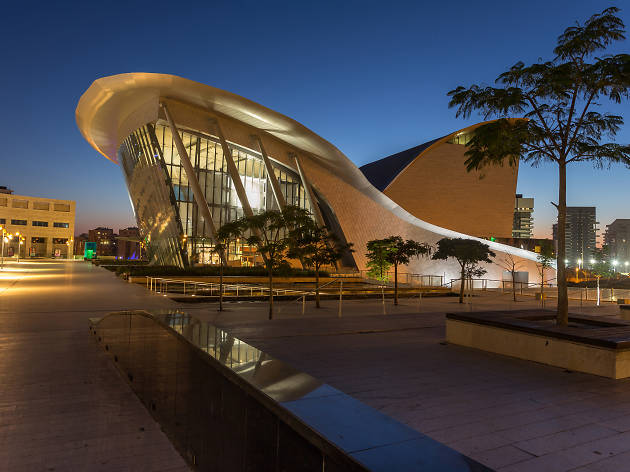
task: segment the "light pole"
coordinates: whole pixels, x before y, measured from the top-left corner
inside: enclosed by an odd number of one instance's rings
[[[2,227],[0,227],[0,239],[2,240],[0,254],[1,252],[1,261],[0,268],[2,268],[3,270],[4,264],[4,246],[5,242],[9,242],[8,241],[5,236],[6,230]]]

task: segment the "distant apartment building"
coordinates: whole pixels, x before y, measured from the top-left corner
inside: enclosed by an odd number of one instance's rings
[[[516,194],[515,199],[514,215],[513,219],[512,238],[519,238],[528,239],[533,237],[533,222],[534,198],[523,198],[523,194]]]
[[[89,242],[96,242],[96,256],[116,256],[116,240],[114,232],[111,228],[99,227],[88,231],[88,238]]]
[[[624,266],[630,261],[630,219],[616,219],[611,224],[606,226],[606,231],[604,235],[604,242],[608,247],[609,253],[612,260],[616,260]]]
[[[120,229],[117,237],[116,238],[116,257],[119,259],[141,259],[141,240],[139,230],[137,227],[127,227],[129,228]]]
[[[568,265],[573,266],[577,265],[579,260],[584,261],[591,258],[596,248],[598,225],[596,218],[596,207],[567,207],[566,232],[565,236],[566,252],[565,258],[568,260]],[[557,251],[558,233],[558,227],[557,223],[553,225],[553,237]]]
[[[5,244],[5,256],[13,256],[19,253],[20,257],[50,257],[63,258],[72,257],[75,220],[75,201],[19,195],[15,195],[8,187],[0,187],[0,225],[13,235],[18,234],[22,237],[15,237]]]
[[[88,233],[82,233],[79,235],[74,237],[74,254],[79,256],[84,255],[85,249],[85,243],[89,241],[89,238]]]

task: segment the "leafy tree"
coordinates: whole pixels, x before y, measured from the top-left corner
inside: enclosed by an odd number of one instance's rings
[[[309,222],[305,222],[299,227],[290,232],[291,238],[290,248],[287,255],[292,258],[300,257],[303,265],[307,267],[313,267],[315,271],[316,283],[315,295],[316,307],[320,309],[320,276],[319,272],[322,266],[333,265],[342,258],[345,253],[352,252],[352,243],[342,244],[339,240],[336,235],[330,232],[325,228],[318,225],[310,218]]]
[[[220,257],[219,274],[220,279],[219,296],[219,311],[223,311],[223,283],[224,267],[227,263],[227,254],[230,245],[238,240],[244,232],[244,228],[242,222],[238,220],[224,224],[217,231],[217,241],[214,247],[213,252],[217,253]]]
[[[614,43],[624,39],[624,24],[616,14],[619,10],[611,6],[582,23],[568,28],[558,38],[553,59],[527,66],[519,61],[507,71],[499,75],[494,86],[473,85],[468,88],[460,86],[448,93],[450,100],[449,107],[457,107],[457,116],[469,117],[473,111],[479,112],[487,119],[492,117],[499,119],[476,128],[468,144],[466,165],[469,171],[489,165],[516,164],[519,158],[535,166],[550,161],[558,166],[559,187],[557,207],[558,219],[558,243],[557,260],[558,300],[557,323],[566,327],[568,320],[568,304],[565,257],[567,165],[575,163],[591,161],[596,168],[620,162],[630,166],[630,146],[602,141],[605,136],[614,137],[624,122],[622,116],[594,111],[600,100],[619,103],[630,95],[630,54],[599,55]],[[523,118],[515,119],[506,118],[515,115]]]
[[[463,303],[464,288],[466,280],[473,277],[479,277],[485,273],[485,270],[477,265],[481,262],[489,263],[494,262],[489,258],[497,256],[494,252],[490,250],[488,245],[475,240],[459,238],[443,238],[437,242],[437,251],[433,254],[432,259],[437,260],[445,260],[449,258],[455,258],[460,265],[461,269],[461,279],[459,299],[459,303]]]
[[[541,279],[540,290],[541,302],[544,308],[544,293],[545,275],[545,271],[553,266],[553,251],[550,245],[546,245],[541,247],[541,252],[537,256],[537,268]]]
[[[376,240],[369,240],[366,247],[368,251],[366,254],[368,261],[367,265],[368,269],[367,276],[377,279],[383,282],[389,280],[387,273],[392,264],[389,260],[389,252],[391,251],[391,247],[386,243],[384,239]]]
[[[399,236],[391,236],[380,241],[387,249],[385,252],[385,260],[394,267],[394,304],[398,306],[398,265],[407,265],[412,257],[418,257],[422,255],[426,255],[430,253],[431,249],[429,245],[412,240],[404,240]]]
[[[250,234],[245,238],[249,245],[254,245],[263,256],[268,275],[269,285],[269,319],[273,319],[273,270],[280,267],[286,262],[287,252],[291,240],[289,229],[297,226],[309,212],[296,207],[286,207],[282,211],[270,210],[248,217],[246,216],[236,221],[243,235]]]

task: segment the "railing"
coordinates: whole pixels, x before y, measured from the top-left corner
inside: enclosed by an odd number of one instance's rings
[[[238,298],[240,296],[268,296],[269,292],[269,288],[262,285],[254,284],[224,283],[204,282],[158,277],[154,277],[146,276],[146,288],[151,291],[167,296],[170,288],[170,293],[179,293],[192,296],[202,295],[219,296],[220,293],[232,295]],[[300,295],[304,293],[303,291],[283,288],[273,288],[273,296],[290,295]]]
[[[182,313],[155,315],[140,311],[114,313],[91,321],[90,331],[111,357],[134,391],[162,427],[176,447],[196,471],[254,471],[355,472],[405,470],[442,471],[489,471],[486,467],[369,407],[355,399],[234,337],[230,333]]]
[[[444,285],[444,276],[440,275],[418,274],[402,272],[398,272],[398,282],[401,284],[405,284],[422,287],[440,287]],[[380,283],[384,283],[381,281],[368,275],[368,270],[362,270],[358,272],[362,278],[377,281]],[[393,283],[395,274],[393,270],[386,273],[387,278],[386,282]]]
[[[512,282],[508,280],[484,279],[466,279],[465,291],[477,290],[486,291],[495,291],[508,292],[512,293],[514,288],[519,295],[538,296],[541,292],[541,283]],[[594,301],[598,300],[598,289],[594,287],[568,287],[568,297],[573,300],[590,301]],[[599,300],[602,302],[616,302],[619,300],[630,300],[630,289],[599,288]],[[557,297],[557,285],[550,283],[546,283],[542,288],[542,292],[546,298],[553,298]],[[444,285],[454,290],[459,290],[461,286],[461,279],[451,279]]]

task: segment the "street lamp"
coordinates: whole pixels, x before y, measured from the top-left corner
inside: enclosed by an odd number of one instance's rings
[[[10,236],[8,232],[1,226],[0,227],[0,238],[2,241],[0,250],[1,258],[0,268],[4,269],[4,245],[9,242],[9,240],[8,236]]]
[[[616,266],[618,265],[618,261],[617,260],[613,260],[612,263],[614,271],[616,271]]]

